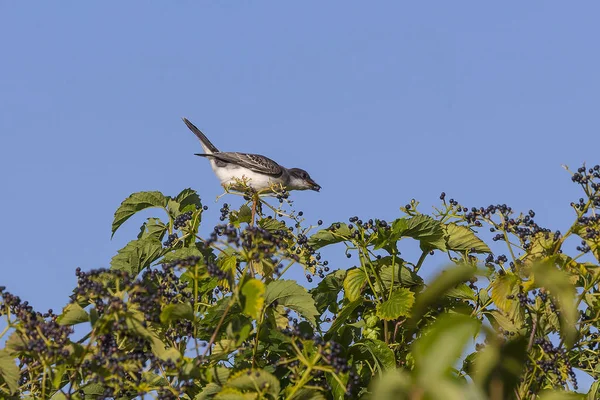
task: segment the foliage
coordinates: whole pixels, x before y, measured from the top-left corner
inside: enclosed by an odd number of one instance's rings
[[[235,210],[226,204],[221,208],[221,222],[206,239],[199,235],[204,208],[197,193],[188,188],[173,198],[157,192],[133,193],[115,212],[112,233],[138,212],[152,207],[163,211],[163,218],[148,218],[136,238],[119,251],[106,270],[76,271],[78,283],[62,313],[36,311],[26,302],[0,287],[0,315],[5,317],[4,347],[0,352],[0,396],[4,398],[100,399],[105,398],[130,399],[146,395],[162,399],[411,399],[598,398],[599,384],[593,384],[588,394],[575,394],[578,388],[573,369],[580,369],[597,381],[600,377],[598,350],[600,227],[600,166],[572,173],[572,180],[582,188],[585,196],[572,204],[576,221],[563,233],[538,226],[533,210],[519,215],[505,204],[468,208],[441,194],[441,206],[429,215],[419,212],[416,200],[401,208],[403,215],[392,221],[352,217],[346,222],[306,227],[302,212],[286,211],[291,205],[286,192],[277,192],[278,206],[256,193],[243,193],[245,203]],[[320,253],[326,248],[332,255],[337,249],[356,264],[352,267],[332,269]],[[426,262],[440,264],[436,254],[446,256],[449,266],[426,283],[419,274]],[[417,241],[421,253],[413,261],[399,252],[411,241]],[[309,282],[310,291],[289,277],[290,271],[301,269]],[[574,249],[569,244],[572,237],[581,243]]]

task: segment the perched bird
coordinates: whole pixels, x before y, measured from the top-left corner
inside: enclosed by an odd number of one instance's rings
[[[187,119],[183,118],[184,124],[197,136],[200,141],[205,153],[195,155],[208,158],[213,170],[223,186],[228,187],[234,186],[245,177],[248,186],[257,191],[268,189],[275,185],[280,184],[288,190],[313,190],[318,191],[322,188],[313,180],[307,172],[299,168],[285,168],[274,161],[262,155],[233,152],[220,152],[200,130]]]

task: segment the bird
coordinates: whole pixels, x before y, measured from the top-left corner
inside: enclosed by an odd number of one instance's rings
[[[262,155],[236,152],[223,152],[218,150],[203,133],[184,116],[183,121],[199,140],[204,150],[203,154],[196,153],[195,155],[208,158],[215,174],[225,188],[235,188],[242,181],[246,182],[247,186],[258,192],[271,190],[275,185],[282,185],[287,191],[294,190],[313,190],[319,192],[321,188],[310,176],[305,170],[298,168],[286,168],[269,158]]]

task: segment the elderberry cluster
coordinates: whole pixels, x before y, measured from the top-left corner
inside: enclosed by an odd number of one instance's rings
[[[167,247],[172,247],[174,243],[178,238],[178,234],[176,233],[172,233],[174,234],[169,234],[166,241],[164,242],[163,243],[164,247],[169,248]]]
[[[230,212],[229,205],[226,203],[225,202],[220,210],[221,215],[219,219],[222,221],[224,221],[228,216]]]
[[[584,185],[590,182],[594,179],[600,179],[600,165],[596,165],[592,168],[590,168],[586,171],[586,166],[579,167],[576,173],[571,177],[572,181],[580,184]]]
[[[72,327],[59,324],[58,317],[51,309],[46,313],[35,312],[33,308],[27,301],[23,302],[19,297],[8,292],[2,287],[0,291],[0,315],[4,315],[7,308],[15,319],[21,323],[15,335],[19,339],[12,342],[13,349],[21,352],[20,359],[25,364],[30,364],[41,355],[49,359],[56,358],[64,358],[69,357],[71,353],[68,348],[71,343],[69,336],[74,332]]]
[[[185,227],[188,221],[192,220],[192,213],[193,212],[189,211],[187,212],[182,214],[175,218],[174,223],[174,225],[173,225],[175,229],[180,229]]]
[[[536,362],[537,366],[541,369],[544,374],[540,374],[537,378],[537,383],[541,385],[548,379],[550,375],[556,376],[559,385],[563,386],[567,384],[562,377],[561,366],[565,367],[570,380],[572,383],[575,390],[577,390],[578,386],[577,380],[565,349],[554,345],[548,338],[535,338],[533,343],[541,349],[544,354],[544,357]]]

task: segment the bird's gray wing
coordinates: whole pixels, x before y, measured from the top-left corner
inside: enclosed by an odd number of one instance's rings
[[[220,153],[206,154],[200,156],[210,157],[215,159],[221,161],[237,165],[238,166],[249,169],[255,172],[275,177],[280,177],[283,172],[283,168],[274,161],[262,155],[233,152],[218,152]]]

